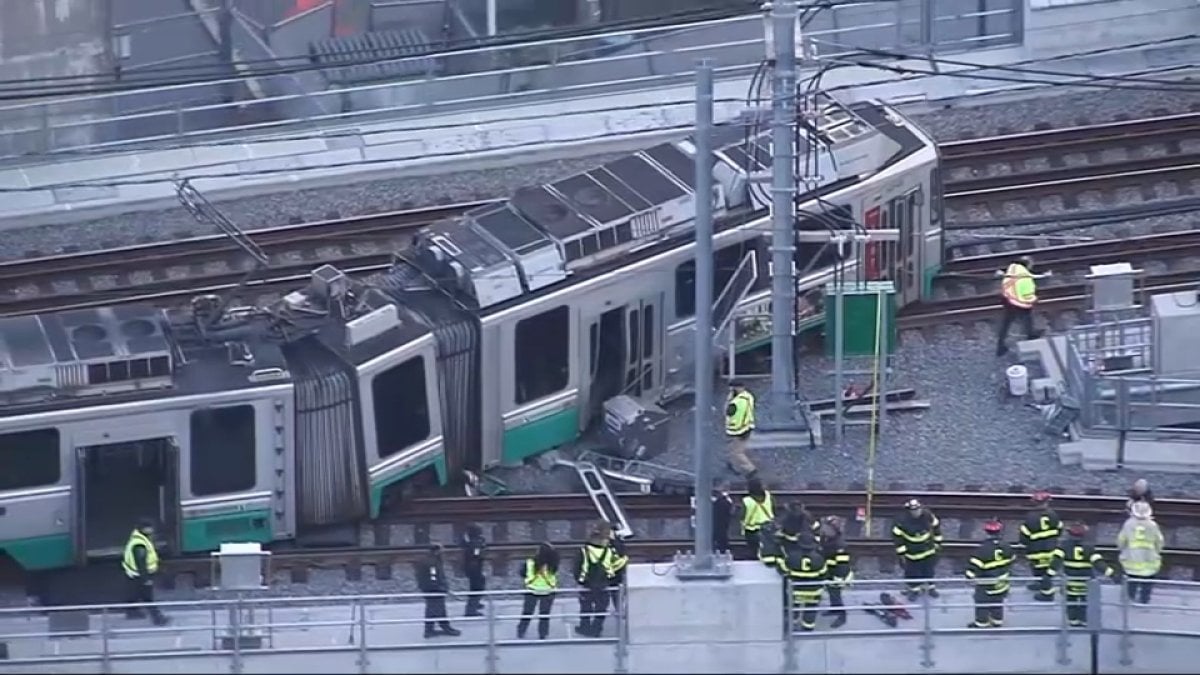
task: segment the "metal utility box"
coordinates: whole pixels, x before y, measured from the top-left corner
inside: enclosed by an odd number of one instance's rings
[[[1150,298],[1153,336],[1152,364],[1155,374],[1161,376],[1188,374],[1194,375],[1200,371],[1200,351],[1196,347],[1196,336],[1200,334],[1200,298],[1195,290],[1154,295]]]
[[[626,395],[619,395],[604,402],[604,425],[603,434],[608,446],[614,455],[627,459],[647,459],[665,451],[668,443],[668,427],[669,415],[661,408],[652,404],[648,404]]]
[[[1128,263],[1112,263],[1092,266],[1088,275],[1091,290],[1093,311],[1113,311],[1135,307],[1134,294],[1134,284],[1137,271]]]
[[[895,350],[897,331],[895,287],[891,281],[880,282],[850,283],[844,285],[844,297],[843,350],[845,355],[875,355],[876,348],[877,323],[879,319],[879,304],[881,293],[884,304],[883,310],[886,321],[881,339],[889,355]],[[835,332],[837,305],[834,282],[826,284],[824,301],[825,315],[825,343],[827,355],[835,355]]]

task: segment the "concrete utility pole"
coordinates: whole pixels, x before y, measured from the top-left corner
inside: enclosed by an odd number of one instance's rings
[[[696,477],[694,491],[695,517],[694,542],[694,557],[681,556],[675,560],[679,578],[722,578],[730,575],[727,556],[715,557],[712,550],[712,461],[711,425],[713,390],[713,294],[714,272],[713,239],[714,234],[713,211],[712,136],[713,132],[714,76],[711,59],[703,59],[698,63],[696,86],[695,161],[696,207],[695,234],[695,355],[694,460]]]
[[[794,364],[793,322],[795,307],[793,273],[795,214],[795,196],[794,153],[797,67],[796,60],[796,39],[797,13],[796,0],[774,0],[771,9],[771,31],[774,47],[772,89],[772,217],[772,317],[771,390],[776,424],[789,419],[793,396]]]

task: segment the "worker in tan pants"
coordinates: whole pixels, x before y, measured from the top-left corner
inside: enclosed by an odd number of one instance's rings
[[[753,476],[757,470],[755,465],[747,456],[747,445],[755,424],[755,403],[753,395],[745,388],[744,384],[738,381],[730,381],[730,392],[726,408],[725,430],[729,445],[729,465],[733,471],[746,476]]]

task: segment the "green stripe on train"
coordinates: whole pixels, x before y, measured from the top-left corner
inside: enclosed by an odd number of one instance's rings
[[[415,464],[405,469],[372,482],[370,489],[370,518],[378,517],[384,492],[387,487],[432,466],[436,473],[439,484],[445,485],[448,479],[445,455],[440,453],[435,457]]]
[[[0,550],[4,551],[26,570],[56,569],[72,565],[74,561],[72,540],[69,534],[53,535],[5,541],[0,543]]]
[[[272,541],[271,514],[269,509],[257,509],[245,511],[236,511],[183,519],[182,548],[184,552],[200,552],[217,550],[222,543],[235,542],[253,542],[268,543]]]
[[[579,435],[579,411],[577,407],[571,407],[525,424],[504,431],[501,461],[503,465],[516,465],[528,458],[576,440]]]

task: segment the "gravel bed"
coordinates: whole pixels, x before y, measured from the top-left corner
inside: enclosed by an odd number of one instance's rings
[[[963,252],[964,255],[984,254],[988,246],[1004,245],[1010,248],[1016,246],[1015,241],[1006,237],[1016,236],[1026,239],[1031,239],[1027,245],[1039,247],[1095,240],[1105,240],[1196,229],[1200,227],[1200,211],[1170,214],[1067,229],[1057,229],[1072,224],[1054,216],[1145,203],[1136,198],[1098,205],[1090,200],[1084,200],[1082,204],[1091,204],[1077,209],[1055,208],[1040,212],[1028,211],[1005,217],[1020,218],[1041,215],[1045,217],[1044,221],[1031,225],[965,230],[946,230],[946,241],[948,245],[979,244],[976,253]],[[1200,194],[1200,180],[1196,189]],[[1053,232],[1042,234],[1052,228]]]
[[[977,106],[967,99],[944,109],[913,116],[919,123],[939,140],[960,140],[1002,134],[1031,131],[1041,128],[1054,128],[1175,114],[1200,110],[1200,92],[1158,92],[1110,90],[1106,91],[1049,95],[1047,89],[1041,89],[1024,99]]]

